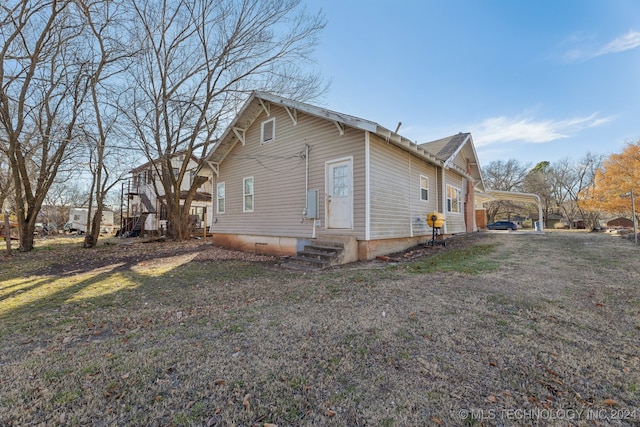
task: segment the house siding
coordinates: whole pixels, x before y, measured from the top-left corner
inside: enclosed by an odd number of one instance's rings
[[[263,111],[245,132],[245,146],[238,142],[220,166],[220,175],[213,181],[225,183],[225,214],[215,214],[215,222],[212,226],[212,232],[230,234],[293,237],[311,237],[313,233],[313,220],[303,219],[303,213],[306,203],[306,146],[309,145],[309,190],[318,190],[319,196],[318,209],[320,224],[316,229],[316,233],[358,236],[363,235],[364,225],[364,201],[364,132],[345,127],[345,135],[340,135],[335,125],[329,121],[298,113],[296,126],[285,109],[272,104],[269,117]],[[354,228],[347,230],[325,230],[325,165],[327,160],[349,157],[353,156]],[[254,177],[254,212],[243,212],[243,179],[247,177]],[[275,139],[271,142],[260,145],[261,122],[275,117]],[[212,212],[216,212],[215,201]]]
[[[458,167],[465,171],[467,170],[467,160],[463,154],[463,152],[459,152],[454,158],[452,162],[454,164]]]
[[[134,173],[134,179],[138,181],[138,185],[135,191],[140,194],[145,194],[148,198],[150,203],[155,209],[157,213],[151,213],[147,215],[143,227],[145,231],[155,232],[164,226],[164,221],[159,220],[159,215],[161,208],[161,199],[165,194],[164,188],[158,175],[155,165],[150,165],[145,168]],[[180,190],[185,191],[189,190],[191,185],[191,171],[195,171],[198,165],[194,160],[190,159],[185,174],[181,183]],[[148,211],[142,201],[140,196],[136,196],[131,203],[130,209],[134,216],[139,214]],[[206,215],[206,223],[210,226],[213,216],[210,207],[210,202],[200,201],[192,201],[191,207],[205,207],[207,212]],[[212,186],[211,181],[207,181],[198,188],[197,192],[212,194]],[[170,160],[173,168],[181,168],[185,156],[179,156]],[[148,182],[147,175],[152,175],[154,183]]]
[[[464,206],[461,212],[445,212],[446,220],[445,225],[447,234],[461,233],[466,231],[466,227],[464,219]],[[467,187],[465,178],[450,170],[445,170],[445,183],[461,190],[461,200],[463,203],[466,199]],[[446,193],[443,197],[443,201],[446,211]]]
[[[371,239],[379,239],[400,238],[430,234],[431,230],[426,223],[426,214],[437,209],[436,167],[428,164],[403,150],[372,134],[370,148],[370,178],[371,192],[370,211]],[[428,177],[429,201],[422,201],[420,197],[420,175]]]

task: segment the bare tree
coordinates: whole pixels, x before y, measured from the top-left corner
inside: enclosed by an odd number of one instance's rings
[[[483,176],[485,184],[488,189],[504,191],[521,191],[530,166],[522,163],[515,159],[510,159],[506,161],[499,160],[490,162],[483,170]],[[505,200],[489,202],[486,207],[488,222],[494,222],[498,214],[502,212],[512,212],[521,208],[518,204]]]
[[[91,248],[95,246],[98,240],[101,228],[101,221],[106,197],[109,191],[116,185],[127,171],[120,166],[126,163],[117,160],[122,160],[121,151],[113,141],[115,137],[118,116],[117,101],[112,95],[117,92],[113,83],[129,64],[129,59],[136,54],[125,40],[124,22],[131,17],[127,15],[125,2],[120,0],[97,1],[84,3],[84,12],[91,37],[87,39],[84,49],[93,53],[88,69],[88,106],[86,113],[84,130],[89,150],[88,166],[91,172],[90,196],[88,202],[88,226],[84,241],[84,247]]]
[[[13,190],[13,180],[8,157],[6,152],[4,149],[0,149],[0,209],[3,209],[5,205],[5,201],[7,201],[12,194]],[[3,147],[5,142],[1,140]]]
[[[0,4],[0,101],[0,125],[7,140],[7,152],[14,184],[16,214],[20,229],[20,251],[32,250],[36,218],[47,192],[53,183],[61,165],[67,160],[76,138],[76,126],[80,108],[85,98],[84,69],[86,61],[81,50],[76,48],[78,41],[84,33],[85,25],[76,9],[80,1],[65,0],[16,0]],[[31,161],[35,167],[36,175],[32,175]]]
[[[578,218],[583,221],[586,227],[592,228],[597,225],[598,215],[594,216],[594,212],[588,211],[579,205],[580,196],[581,192],[593,185],[596,172],[602,163],[603,155],[599,155],[587,152],[583,157],[576,161],[566,158],[560,160],[552,164],[549,170],[552,194],[558,207],[563,213],[571,229],[574,225],[574,223]]]
[[[264,90],[301,100],[309,100],[321,94],[325,88],[317,75],[304,72],[320,31],[325,25],[322,15],[309,15],[298,0],[130,0],[135,17],[131,33],[141,52],[134,67],[129,69],[127,100],[121,104],[121,111],[127,118],[131,127],[130,139],[137,142],[159,177],[169,222],[169,237],[179,240],[189,238],[188,216],[191,203],[203,181],[195,178],[186,191],[180,191],[189,180],[188,165],[193,156],[201,160],[214,143],[219,131],[237,112],[238,106],[252,90]],[[173,163],[179,154],[184,160],[175,173]]]
[[[56,181],[50,188],[45,199],[44,203],[48,205],[63,206],[68,208],[73,207],[78,207],[87,206],[89,197],[86,186],[80,179],[71,179],[63,181]]]
[[[536,164],[527,174],[523,187],[526,192],[537,194],[540,198],[541,207],[543,214],[543,218],[538,218],[547,228],[547,220],[549,216],[554,210],[556,206],[555,200],[553,196],[552,185],[552,178],[549,172],[550,164],[548,161],[543,161]]]
[[[12,185],[13,180],[11,175],[10,166],[6,152],[3,148],[0,148],[0,214],[2,217],[2,226],[5,237],[6,249],[6,254],[11,256],[11,236],[10,231],[9,210],[5,203],[9,198],[13,190]],[[4,147],[5,144],[4,140],[0,139],[0,147]]]
[[[70,212],[72,207],[76,207],[87,206],[88,194],[85,180],[79,179],[78,176],[72,175],[73,177],[67,180],[59,179],[54,182],[47,193],[41,209],[40,214],[46,213],[50,221],[56,224],[59,231],[63,230],[64,226],[68,221]],[[68,177],[68,174],[63,174],[63,177]]]

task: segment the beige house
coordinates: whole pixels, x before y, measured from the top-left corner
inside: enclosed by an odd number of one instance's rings
[[[131,171],[131,178],[125,183],[124,192],[127,197],[122,208],[124,218],[123,233],[128,233],[132,235],[162,234],[167,227],[167,220],[165,195],[160,176],[160,162],[154,161],[140,165]],[[190,215],[194,227],[206,227],[212,222],[212,212],[210,208],[212,201],[212,189],[211,182],[207,180],[198,190],[190,207]],[[197,177],[198,158],[192,157],[188,163],[188,169],[181,185],[181,192],[187,193],[192,181]],[[172,166],[176,175],[182,166],[185,154],[178,153],[171,160]]]
[[[445,215],[444,235],[476,231],[474,208],[474,188],[484,189],[471,134],[462,134],[425,144],[418,144],[374,122],[264,93],[253,93],[206,159],[199,173],[212,179],[214,195],[211,210],[213,214],[211,229],[214,243],[222,246],[271,254],[295,255],[314,242],[322,242],[321,247],[337,243],[344,249],[339,262],[371,259],[379,255],[401,250],[430,240],[432,231],[426,220],[427,214],[437,210]]]

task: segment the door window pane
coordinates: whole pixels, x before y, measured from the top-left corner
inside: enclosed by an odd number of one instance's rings
[[[345,197],[349,196],[349,169],[347,165],[342,166],[337,166],[333,168],[333,197]]]

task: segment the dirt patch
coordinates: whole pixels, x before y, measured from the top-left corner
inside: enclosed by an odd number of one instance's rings
[[[513,233],[480,233],[460,237],[443,248],[415,248],[398,256],[403,262],[370,261],[306,275],[276,268],[279,259],[226,251],[191,242],[187,247],[149,246],[124,253],[108,248],[91,251],[91,260],[50,274],[46,262],[63,267],[62,257],[86,259],[82,249],[50,250],[15,257],[26,270],[38,257],[38,275],[15,266],[0,273],[2,308],[0,332],[0,424],[12,426],[42,423],[46,425],[373,425],[640,425],[640,293],[640,261],[638,247],[626,240],[594,233],[549,232],[542,236]],[[472,269],[473,273],[416,269],[438,254],[468,254],[454,262],[497,267]],[[489,249],[477,252],[463,250],[479,246]]]

